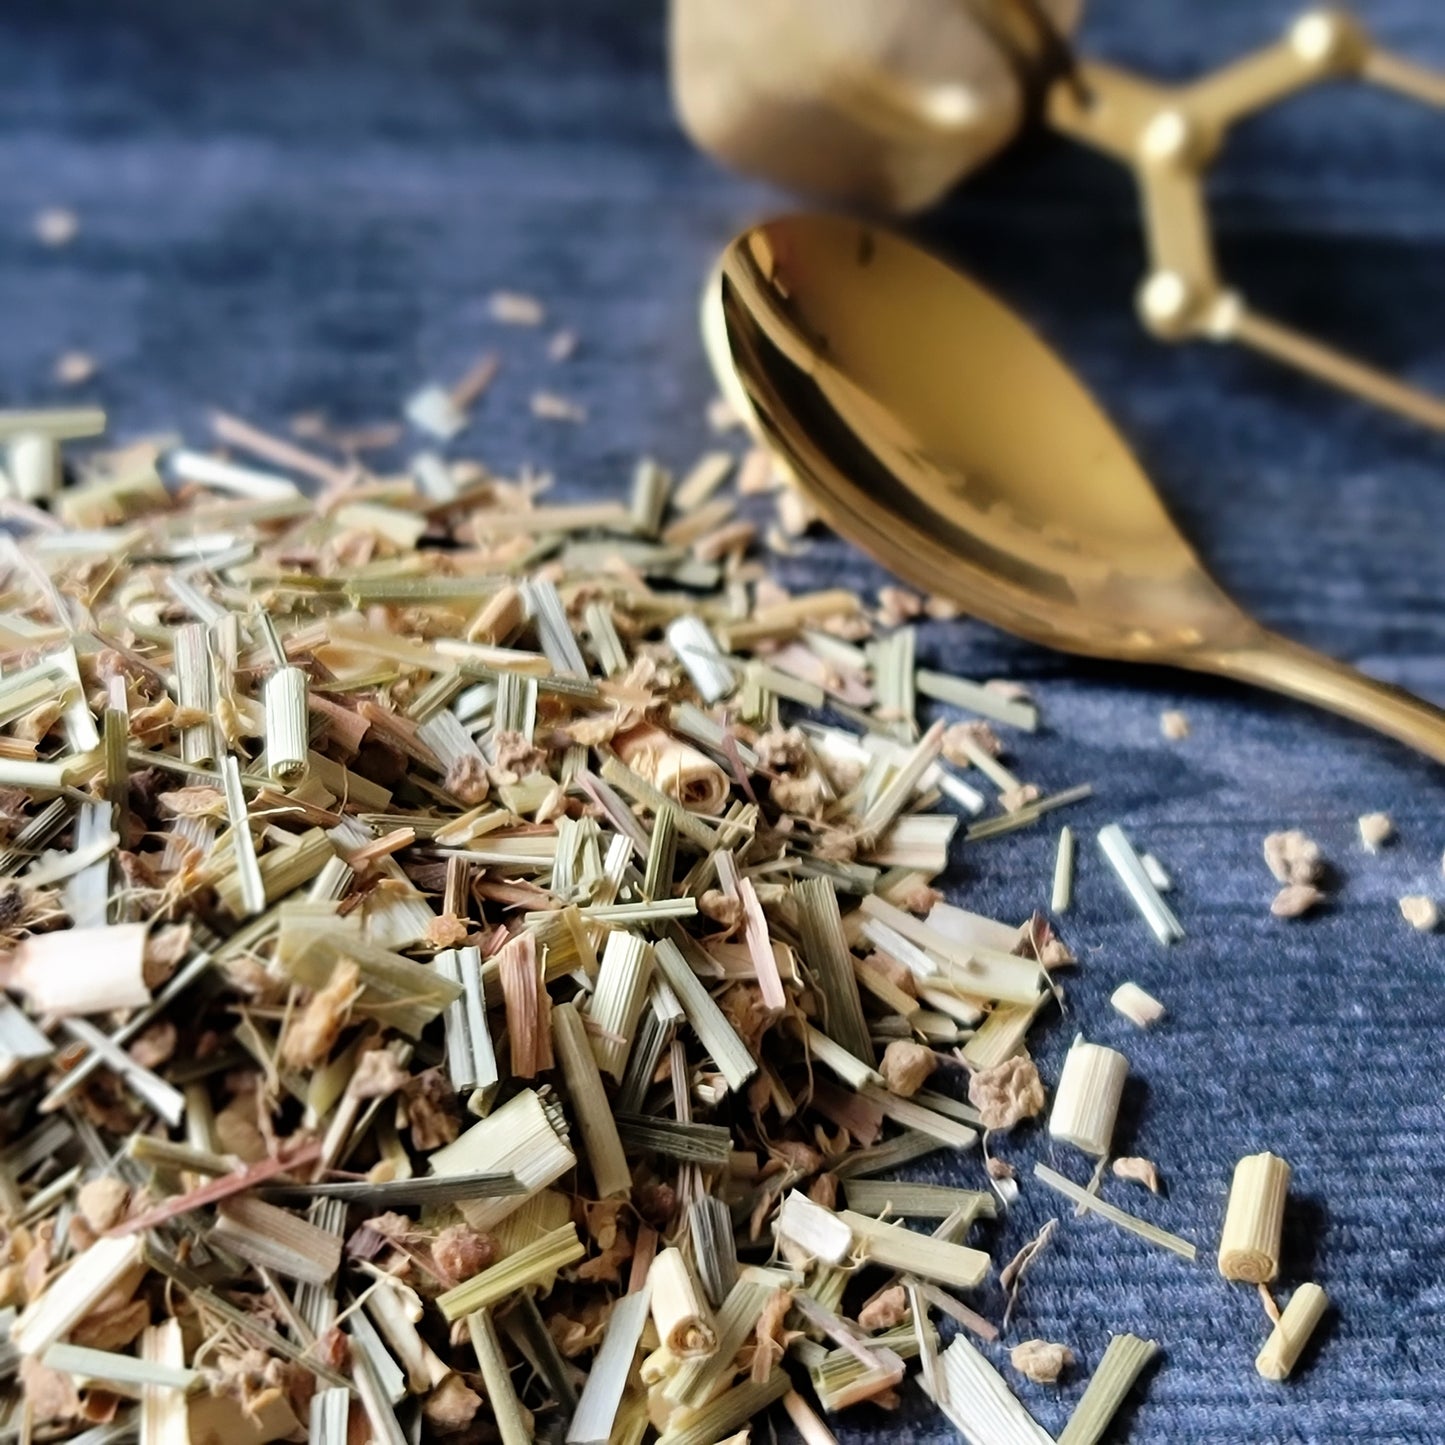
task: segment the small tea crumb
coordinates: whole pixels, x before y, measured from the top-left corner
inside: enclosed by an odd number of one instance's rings
[[[1294,883],[1281,889],[1271,905],[1271,912],[1274,916],[1285,919],[1297,918],[1316,906],[1323,901],[1325,896],[1322,891],[1308,883]]]
[[[98,1233],[102,1233],[117,1224],[124,1214],[129,1197],[129,1188],[120,1180],[111,1176],[101,1176],[82,1185],[77,1193],[77,1204],[87,1224]]]
[[[1010,1353],[1010,1362],[1014,1369],[1036,1384],[1055,1384],[1062,1373],[1077,1361],[1072,1350],[1061,1344],[1033,1338],[1013,1347]]]
[[[968,1100],[978,1111],[985,1128],[992,1130],[1006,1130],[1021,1120],[1036,1116],[1045,1106],[1045,1092],[1035,1064],[1026,1054],[1019,1054],[993,1067],[979,1070],[969,1079]]]
[[[938,1062],[933,1051],[924,1046],[908,1040],[896,1039],[888,1044],[879,1067],[889,1090],[899,1096],[910,1097],[919,1090],[935,1070]]]
[[[1263,853],[1267,865],[1278,881],[1287,884],[1316,884],[1323,874],[1324,862],[1318,845],[1299,829],[1271,833],[1263,842]]]
[[[545,311],[540,301],[529,295],[504,290],[492,293],[489,305],[491,318],[503,324],[517,326],[540,326],[545,319]]]
[[[755,495],[771,492],[781,485],[781,479],[773,463],[771,455],[762,447],[754,447],[747,452],[737,469],[736,486],[740,495]]]
[[[995,1157],[990,1157],[986,1162],[986,1171],[989,1177],[996,1180],[1016,1179],[1016,1169],[1006,1161]]]
[[[561,421],[580,424],[586,420],[586,410],[580,405],[554,393],[540,390],[532,395],[530,405],[532,414],[539,419]]]
[[[79,231],[79,218],[73,210],[61,207],[48,207],[38,212],[33,219],[34,234],[42,244],[51,247],[62,247],[74,240]]]
[[[737,412],[726,398],[719,396],[710,401],[706,410],[706,418],[709,428],[717,434],[740,428],[743,423]]]
[[[906,1291],[901,1284],[883,1290],[866,1302],[857,1316],[858,1324],[865,1330],[871,1332],[892,1328],[908,1318],[909,1312]]]
[[[73,386],[82,385],[94,377],[98,369],[95,358],[89,354],[81,351],[68,351],[58,357],[53,368],[53,375],[56,382],[62,385]]]
[[[1388,815],[1382,812],[1376,812],[1361,816],[1358,820],[1358,828],[1361,840],[1365,848],[1372,853],[1394,836],[1394,829],[1392,821]]]
[[[564,329],[555,333],[548,342],[547,355],[550,361],[559,363],[568,360],[575,354],[579,339],[576,332],[569,329]]]
[[[1003,790],[999,796],[1000,807],[1007,813],[1014,813],[1025,807],[1039,798],[1041,794],[1038,785],[1030,783],[1023,783],[1019,787]]]
[[[1168,740],[1177,741],[1187,738],[1190,734],[1190,725],[1186,715],[1179,710],[1165,710],[1160,717],[1161,734]]]
[[[1402,917],[1415,929],[1422,932],[1434,931],[1438,926],[1440,921],[1440,912],[1436,903],[1428,897],[1421,895],[1413,895],[1400,898],[1399,906]]]
[[[1160,1182],[1156,1166],[1149,1160],[1139,1157],[1118,1157],[1113,1161],[1112,1170],[1116,1177],[1141,1184],[1154,1194],[1159,1194]]]

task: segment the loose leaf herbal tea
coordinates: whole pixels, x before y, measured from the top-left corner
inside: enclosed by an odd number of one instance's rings
[[[165,439],[60,457],[60,447],[103,428],[93,411],[0,413],[13,457],[34,454],[0,559],[0,1005],[0,1418],[28,1438],[385,1441],[442,1436],[709,1445],[786,1414],[810,1442],[830,1441],[840,1413],[918,1387],[979,1440],[1044,1439],[999,1369],[1009,1350],[990,1254],[967,1239],[975,1220],[1001,1217],[1020,1186],[987,1137],[1042,1112],[1046,1094],[1025,1047],[1072,957],[1040,914],[1021,929],[940,903],[948,857],[1088,798],[1086,781],[1043,789],[1019,775],[994,729],[1033,731],[1039,709],[1016,690],[917,667],[921,637],[949,610],[890,588],[874,613],[848,588],[789,595],[746,555],[778,479],[766,454],[717,445],[679,475],[644,459],[624,497],[554,502],[537,476],[508,480],[440,448],[466,425],[501,363],[489,354],[452,385],[421,388],[405,408],[422,446],[397,474],[356,459],[402,435],[393,427],[345,445],[314,418],[290,440],[217,414],[214,452]],[[1181,1255],[1192,1245],[1097,1198],[1126,1064],[1109,1049],[1072,1053],[1050,1128],[1101,1159],[1089,1191],[1045,1169],[1041,1182]],[[1123,1359],[1114,1341],[1067,1438],[1095,1439],[1154,1346]],[[1160,938],[1182,932],[1116,827],[1104,849]],[[1259,1368],[1287,1374],[1318,1313],[1303,1290],[1289,1306]],[[491,314],[509,326],[540,326],[546,309],[524,293],[496,292]],[[1073,901],[1074,831],[1065,827],[1051,881],[1056,912]],[[1232,1214],[1222,1261],[1276,1244],[1273,1215],[1245,1238]],[[1163,1011],[1131,984],[1114,1001],[1141,1025]],[[537,417],[581,423],[582,407],[540,390]],[[894,1177],[925,1154],[945,1160],[947,1183]],[[808,525],[808,508],[780,511],[788,537]],[[1000,1114],[1004,1074],[1027,1092]]]

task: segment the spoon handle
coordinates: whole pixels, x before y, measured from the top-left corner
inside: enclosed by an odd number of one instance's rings
[[[1445,711],[1396,686],[1376,680],[1354,668],[1273,632],[1263,631],[1248,645],[1212,653],[1196,663],[1201,669],[1240,680],[1320,706],[1394,738],[1441,763],[1445,763]]]

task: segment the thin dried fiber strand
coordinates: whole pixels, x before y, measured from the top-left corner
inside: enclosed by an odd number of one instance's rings
[[[1141,1220],[1099,1199],[1077,1184],[1041,1163],[1036,1163],[1033,1171],[1036,1178],[1089,1212],[1095,1213],[1124,1229],[1135,1234],[1149,1242],[1192,1261],[1197,1257],[1197,1248],[1193,1243]]]

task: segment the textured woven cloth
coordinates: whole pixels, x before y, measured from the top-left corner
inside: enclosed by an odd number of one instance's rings
[[[60,400],[50,369],[63,349],[91,351],[103,369],[86,393],[107,405],[120,436],[179,424],[199,439],[211,404],[271,425],[316,409],[343,423],[389,418],[419,382],[456,376],[486,346],[505,345],[506,365],[463,445],[504,468],[530,461],[555,473],[566,493],[616,492],[642,451],[684,466],[709,440],[701,413],[712,388],[695,334],[695,296],[714,251],[745,221],[786,201],[717,171],[672,130],[662,74],[661,5],[598,0],[296,0],[262,7],[247,0],[11,0],[0,13],[0,391],[5,403]],[[1414,934],[1397,915],[1399,895],[1444,892],[1441,770],[1349,725],[1232,686],[1061,659],[966,622],[922,628],[923,659],[963,675],[1015,677],[1035,687],[1047,725],[1016,747],[1020,770],[1050,788],[1089,779],[1098,795],[1071,817],[1081,836],[1068,1018],[1040,1029],[1036,1048],[1050,1081],[1075,1030],[1127,1051],[1134,1066],[1119,1146],[1157,1161],[1169,1188],[1161,1201],[1113,1184],[1111,1195],[1201,1244],[1196,1266],[1064,1210],[1035,1185],[991,1243],[1008,1253],[1057,1212],[1063,1227],[1028,1279],[1011,1337],[1066,1341],[1082,1364],[1057,1390],[1009,1378],[1049,1431],[1058,1431],[1113,1331],[1160,1339],[1164,1358],[1113,1437],[1143,1442],[1445,1441],[1445,1143],[1441,1139],[1445,937]],[[1014,151],[922,224],[925,235],[1011,299],[1059,345],[1119,419],[1220,579],[1271,624],[1438,700],[1445,700],[1440,600],[1445,443],[1247,357],[1207,347],[1164,350],[1131,317],[1142,249],[1128,179],[1097,158],[1040,137]],[[1229,272],[1259,304],[1445,390],[1445,141],[1438,121],[1401,103],[1340,92],[1305,98],[1241,131],[1215,187],[1221,250]],[[1282,1290],[1310,1277],[1328,1288],[1338,1312],[1294,1381],[1268,1385],[1252,1369],[1266,1326],[1254,1292],[1221,1282],[1211,1260],[1233,1161],[1267,1147],[1295,1166]],[[1098,0],[1086,36],[1093,53],[1181,77],[1270,39],[1291,15],[1287,4]],[[955,896],[983,913],[1018,921],[1046,897],[1055,831],[1045,827],[958,852]],[[1091,837],[1118,819],[1173,872],[1187,940],[1165,952],[1128,908]],[[1260,840],[1286,825],[1312,832],[1336,866],[1331,905],[1306,921],[1274,921]],[[530,290],[582,338],[574,360],[547,363],[544,334],[499,331],[485,301],[496,286]],[[1445,16],[1436,0],[1378,0],[1365,15],[1392,44],[1445,64]],[[910,1389],[900,1417],[862,1409],[838,1422],[840,1440],[953,1438]],[[878,584],[882,576],[841,545],[823,540],[782,569],[789,582]],[[1108,1009],[1109,992],[1130,977],[1168,1003],[1167,1021],[1142,1035]],[[35,242],[30,217],[48,204],[75,208],[82,230],[62,251]],[[587,406],[585,426],[533,421],[525,403],[543,385]],[[1358,846],[1354,818],[1385,809],[1400,840],[1374,857]],[[1051,1153],[1037,1129],[999,1147],[1022,1166]],[[1173,744],[1160,737],[1160,710],[1185,710],[1193,733]],[[978,1160],[964,1157],[956,1177],[977,1182]]]

